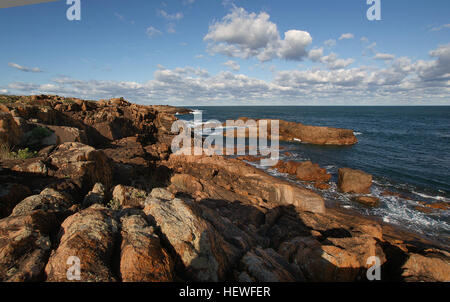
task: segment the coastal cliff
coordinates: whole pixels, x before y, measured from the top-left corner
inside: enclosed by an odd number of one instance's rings
[[[175,135],[170,131],[176,113],[190,113],[188,109],[165,106],[146,106],[133,104],[121,98],[95,102],[55,96],[0,97],[0,139],[2,143],[0,167],[0,281],[67,281],[67,259],[73,255],[80,259],[82,281],[365,281],[369,257],[376,256],[381,260],[382,281],[450,281],[450,254],[447,247],[428,241],[420,236],[356,213],[326,206],[321,193],[270,175],[248,163],[259,158],[243,157],[176,155],[171,153],[170,144]],[[280,138],[289,141],[296,139],[313,144],[351,145],[357,142],[352,130],[310,126],[280,121]],[[372,205],[377,202],[368,195],[373,178],[365,172],[343,168],[339,172],[339,190],[357,195],[355,201]],[[315,163],[278,162],[277,169],[326,190],[331,176]]]

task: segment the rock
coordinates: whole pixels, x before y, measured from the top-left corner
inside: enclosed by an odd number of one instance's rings
[[[94,204],[104,204],[106,196],[106,190],[102,183],[96,183],[93,188],[85,197],[83,201],[83,205],[84,207],[88,207]]]
[[[237,259],[235,249],[222,238],[210,223],[204,220],[200,215],[201,211],[196,207],[194,203],[187,200],[175,199],[168,201],[149,199],[144,211],[156,224],[160,228],[162,233],[167,239],[181,260],[189,277],[196,281],[216,281],[223,280]]]
[[[340,191],[345,193],[370,194],[370,188],[372,184],[372,177],[371,175],[359,170],[355,170],[347,168],[340,168],[339,171],[338,183],[338,187]]]
[[[329,127],[310,126],[304,125],[300,123],[277,120],[279,123],[279,140],[284,141],[299,141],[301,142],[319,145],[352,145],[358,142],[353,130],[347,129],[341,129]],[[270,140],[271,126],[271,121],[268,120],[268,137]],[[239,120],[246,122],[249,118],[240,117]],[[236,137],[241,134],[237,131],[235,131],[234,136]],[[249,137],[249,131],[246,131],[245,136]]]
[[[182,156],[172,154],[168,163],[168,167],[183,174],[173,176],[172,183],[181,191],[190,194],[200,200],[205,198],[216,199],[225,199],[233,202],[236,200],[243,200],[255,204],[261,204],[265,201],[280,205],[292,205],[304,210],[314,212],[320,213],[325,211],[325,206],[322,197],[310,190],[291,184],[291,183],[269,175],[258,169],[235,159],[226,158],[218,156]]]
[[[95,205],[67,218],[61,226],[59,242],[59,246],[52,254],[45,269],[47,276],[47,281],[52,281],[61,282],[68,281],[67,276],[67,271],[70,266],[66,263],[70,257],[76,257],[80,260],[81,270],[80,281],[85,282],[89,281],[100,282],[116,281],[117,280],[112,271],[112,259],[119,226],[111,211],[100,206]]]
[[[379,205],[379,198],[371,196],[357,196],[353,198],[353,200],[359,203],[369,207],[375,207]]]
[[[11,114],[4,112],[0,112],[0,143],[5,143],[11,146],[14,146],[19,144],[21,140],[21,138],[23,134],[20,128],[16,123],[11,115]]]
[[[310,161],[305,161],[307,162],[301,162],[297,168],[296,171],[296,175],[298,179],[305,181],[327,182],[331,179],[331,175],[327,173],[326,169],[320,168],[318,164],[314,164]]]
[[[287,173],[291,175],[296,175],[297,171],[297,169],[300,165],[302,163],[293,161],[284,162],[280,160],[279,160],[277,164],[274,168],[275,168],[281,173]]]
[[[49,162],[56,170],[49,171],[49,175],[59,178],[69,178],[77,184],[81,188],[87,192],[97,183],[101,183],[107,188],[111,188],[113,173],[108,157],[101,151],[80,143],[69,142],[60,145],[49,155]]]
[[[315,239],[311,237],[297,237],[290,241],[282,244],[279,249],[279,253],[290,263],[296,263],[304,275],[307,281],[320,282],[329,282],[344,281],[348,282],[355,281],[360,271],[360,265],[357,256],[339,247],[331,245],[322,245]]]
[[[32,194],[29,188],[23,185],[15,183],[2,183],[0,186],[0,218],[4,218],[10,215],[14,207],[21,201]]]
[[[314,185],[314,187],[320,190],[329,190],[331,186],[329,184],[320,182],[316,182]]]
[[[163,188],[155,188],[151,191],[150,195],[151,197],[159,199],[167,200],[171,200],[175,198],[175,195],[167,190]]]
[[[264,282],[287,282],[304,281],[303,277],[300,272],[288,263],[277,253],[272,249],[266,249],[256,248],[247,253],[241,260],[241,266],[243,270],[238,279],[239,281]]]
[[[48,169],[46,165],[42,160],[43,160],[43,158],[35,157],[37,158],[32,158],[23,160],[18,164],[12,167],[12,171],[31,173],[36,174],[40,174],[44,176],[48,174]]]
[[[48,125],[50,126],[46,126],[55,134],[56,140],[55,144],[60,144],[68,142],[76,142],[84,144],[89,144],[89,141],[85,131],[74,127],[60,126],[56,126]]]
[[[450,282],[450,263],[448,259],[448,252],[446,258],[429,256],[425,257],[426,256],[412,253],[402,267],[402,277],[407,281],[417,282],[421,281],[430,282]]]
[[[49,235],[58,225],[58,221],[53,213],[46,212],[39,210],[23,216],[14,216],[6,218],[0,220],[0,281],[24,282],[35,281],[44,281],[44,270],[51,248],[51,244]]]
[[[172,177],[170,181],[174,185],[179,189],[186,192],[191,192],[193,193],[200,192],[204,189],[203,188],[202,184],[194,177],[190,175],[186,174],[177,174]]]
[[[173,281],[173,273],[174,263],[166,251],[161,245],[158,235],[156,235],[154,230],[142,216],[139,215],[125,216],[121,219],[122,225],[122,242],[121,249],[120,272],[122,281],[127,282],[168,282]]]
[[[74,204],[71,197],[56,191],[54,189],[46,188],[38,195],[29,196],[14,207],[11,215],[14,216],[26,215],[36,210],[52,211],[57,212],[64,214],[68,212],[70,207]]]
[[[145,205],[145,201],[147,197],[147,192],[129,186],[117,185],[114,189],[112,195],[113,199],[118,201],[122,207],[128,207],[143,208]]]

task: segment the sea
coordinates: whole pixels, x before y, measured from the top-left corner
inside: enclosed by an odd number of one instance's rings
[[[450,106],[394,107],[288,106],[255,106],[221,107],[210,107],[189,107],[197,115],[201,113],[202,121],[217,120],[224,122],[229,119],[235,120],[240,117],[259,119],[278,119],[297,122],[309,125],[352,129],[358,140],[358,144],[351,146],[320,146],[297,142],[279,142],[282,147],[280,159],[285,160],[303,161],[310,160],[326,169],[332,174],[331,189],[327,191],[318,191],[329,204],[358,211],[364,215],[380,217],[384,222],[400,226],[413,232],[438,241],[448,247],[450,243],[450,210],[437,210],[430,213],[424,213],[415,209],[423,203],[450,203]],[[337,189],[337,170],[342,167],[347,167],[362,170],[373,175],[372,195],[380,198],[380,207],[370,208],[357,204],[351,200],[352,195],[339,193]],[[275,170],[250,163],[277,177],[284,178],[315,190],[311,184],[303,183]],[[193,114],[177,116],[183,120],[193,122]],[[382,193],[387,190],[402,196],[387,196]]]

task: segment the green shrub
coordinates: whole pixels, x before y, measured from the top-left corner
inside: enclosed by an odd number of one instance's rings
[[[36,127],[32,130],[31,131],[30,136],[31,138],[39,140],[47,137],[51,135],[52,135],[52,131],[44,127]]]
[[[25,159],[32,158],[37,156],[37,153],[38,152],[29,150],[29,148],[24,148],[26,149],[21,149],[16,152],[11,152],[13,158],[18,159]]]
[[[119,210],[121,209],[121,205],[119,201],[118,200],[113,198],[113,199],[109,201],[107,205],[110,209],[115,210]]]

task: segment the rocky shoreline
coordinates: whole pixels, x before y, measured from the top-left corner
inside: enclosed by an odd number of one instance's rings
[[[0,281],[67,281],[67,258],[79,257],[81,268],[81,281],[281,281],[367,281],[368,258],[375,255],[381,260],[382,281],[450,281],[450,254],[448,248],[382,222],[341,209],[327,208],[321,194],[272,176],[248,164],[257,157],[196,156],[171,154],[170,145],[174,135],[170,130],[176,113],[189,113],[188,109],[165,106],[143,106],[130,103],[123,99],[92,101],[43,95],[0,99],[0,138],[2,145],[0,168]],[[357,142],[351,130],[314,127],[280,123],[280,134],[284,140],[300,139],[313,144],[353,144]],[[371,176],[363,172],[342,167],[339,171],[339,190],[358,195],[355,201],[372,207],[378,201],[370,196]],[[326,190],[331,175],[314,163],[279,162],[277,169],[305,181],[311,182],[321,190]]]

